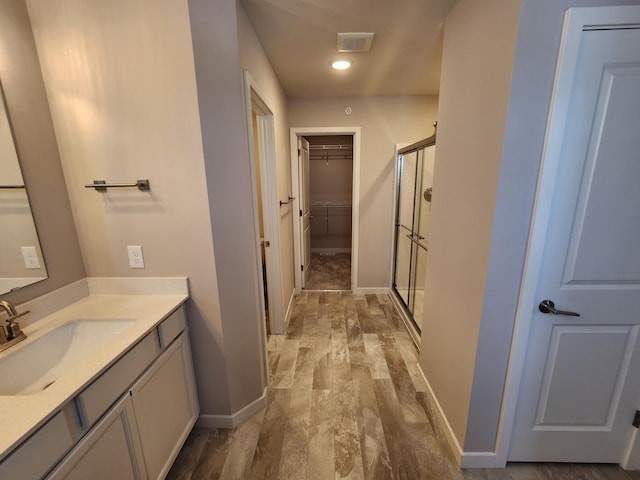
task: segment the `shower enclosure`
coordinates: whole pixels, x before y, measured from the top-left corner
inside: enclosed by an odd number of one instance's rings
[[[429,233],[435,149],[435,135],[426,139],[399,150],[397,160],[397,196],[395,226],[395,246],[393,288],[396,298],[404,308],[408,318],[408,327],[417,343],[421,331],[425,294],[425,279],[428,257]]]

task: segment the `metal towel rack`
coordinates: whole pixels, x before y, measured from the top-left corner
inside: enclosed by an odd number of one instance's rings
[[[291,203],[294,199],[295,201],[295,197],[289,196],[287,201],[279,201],[280,206],[286,205]]]
[[[142,191],[146,191],[150,190],[150,185],[148,179],[141,179],[143,180],[138,180],[134,183],[114,183],[108,184],[103,180],[94,180],[92,184],[86,184],[84,188],[92,188],[98,191],[105,191],[109,188],[117,188],[136,187]]]
[[[25,185],[0,185],[0,189],[24,189],[25,187]]]

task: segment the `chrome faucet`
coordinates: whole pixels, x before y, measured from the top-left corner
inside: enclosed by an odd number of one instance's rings
[[[26,338],[26,335],[21,331],[19,324],[14,320],[30,312],[27,310],[21,313],[18,313],[14,306],[9,301],[2,300],[0,302],[0,306],[7,314],[8,318],[6,319],[7,325],[6,327],[0,325],[0,352],[18,343]]]

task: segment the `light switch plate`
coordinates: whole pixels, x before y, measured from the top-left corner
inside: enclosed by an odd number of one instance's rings
[[[37,269],[41,268],[37,253],[35,246],[22,246],[21,249],[22,254],[26,270],[27,269]]]
[[[131,268],[144,268],[144,260],[142,250],[142,246],[127,246],[128,256],[129,260],[129,264]]]

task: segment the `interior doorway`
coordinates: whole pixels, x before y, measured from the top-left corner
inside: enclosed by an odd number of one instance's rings
[[[305,290],[351,290],[351,260],[353,157],[353,135],[319,135],[302,137],[308,142],[309,155],[308,182],[309,212],[309,272],[305,274]]]
[[[256,256],[259,288],[262,293],[260,300],[261,308],[261,329],[265,335],[284,333],[284,310],[281,283],[280,241],[279,236],[279,203],[277,195],[275,156],[275,134],[273,114],[256,90],[255,85],[249,74],[245,71],[245,91],[247,128],[249,132],[249,147],[254,209],[254,221],[256,237]]]
[[[358,176],[360,128],[342,128],[291,129],[292,155],[292,190],[296,192],[298,215],[294,220],[294,251],[300,270],[296,276],[296,291],[307,290],[341,290],[354,291],[357,287],[356,283],[357,261]]]

